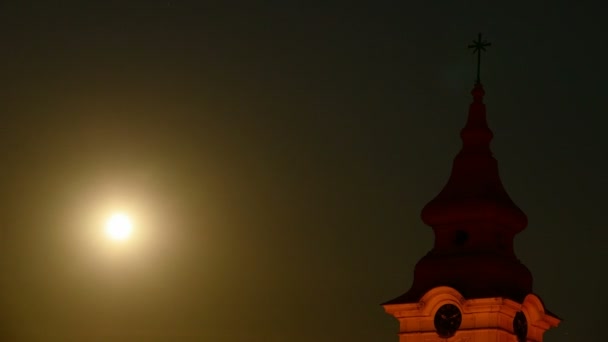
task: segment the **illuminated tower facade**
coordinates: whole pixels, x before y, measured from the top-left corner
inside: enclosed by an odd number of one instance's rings
[[[433,229],[435,236],[434,247],[415,265],[413,285],[406,293],[383,304],[385,311],[399,320],[399,342],[541,342],[545,331],[559,324],[560,319],[548,311],[539,297],[532,292],[532,274],[514,255],[513,238],[527,226],[527,216],[511,201],[500,180],[497,162],[492,155],[490,144],[493,134],[486,122],[486,110],[483,100],[485,92],[478,78],[472,92],[473,100],[470,106],[466,126],[461,130],[462,148],[455,158],[449,180],[440,193],[422,209],[422,221]]]

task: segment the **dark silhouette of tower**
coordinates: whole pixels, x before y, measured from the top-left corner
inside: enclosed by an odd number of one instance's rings
[[[486,109],[483,99],[485,93],[478,76],[472,92],[473,100],[470,106],[467,121],[461,132],[462,148],[455,158],[449,180],[440,193],[422,209],[422,220],[433,229],[435,236],[434,246],[417,264],[414,271],[414,280],[410,289],[402,295],[383,304],[386,311],[400,321],[399,342],[457,341],[462,342],[527,341],[540,342],[546,330],[559,324],[560,319],[546,310],[540,298],[533,293],[533,280],[530,271],[516,257],[513,246],[514,236],[527,227],[527,217],[514,203],[506,192],[500,179],[497,162],[491,153],[490,145],[493,135],[486,122]],[[480,36],[477,43],[487,46]]]

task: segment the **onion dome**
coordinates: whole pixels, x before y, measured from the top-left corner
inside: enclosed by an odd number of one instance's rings
[[[469,109],[468,119],[465,126],[461,131],[462,148],[454,160],[451,175],[443,190],[431,201],[424,208],[421,215],[423,222],[432,227],[483,221],[488,224],[495,225],[516,233],[524,229],[527,224],[527,217],[513,202],[505,190],[500,179],[497,162],[492,155],[490,144],[494,134],[488,127],[486,119],[486,108],[483,102],[484,90],[481,84],[477,83],[472,90],[473,100]]]
[[[508,298],[521,302],[532,290],[533,279],[529,270],[516,257],[513,250],[513,242],[515,235],[527,226],[527,217],[513,202],[505,190],[499,176],[497,161],[493,157],[489,146],[494,134],[488,127],[486,119],[486,109],[483,102],[484,90],[480,83],[476,83],[472,91],[473,98],[465,127],[461,130],[462,148],[455,158],[449,180],[439,194],[424,207],[421,214],[422,220],[434,229],[435,239],[433,248],[416,265],[414,272],[414,281],[409,291],[385,304],[417,302],[430,289],[440,286],[448,286],[457,290],[466,298],[478,298],[499,297]]]

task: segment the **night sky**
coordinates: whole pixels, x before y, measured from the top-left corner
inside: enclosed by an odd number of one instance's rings
[[[492,145],[506,190],[529,217],[529,227],[516,238],[516,253],[535,276],[535,291],[564,322],[545,336],[547,342],[604,341],[608,317],[605,273],[608,260],[606,217],[608,178],[606,81],[608,53],[606,18],[600,2],[471,2],[373,1],[362,7],[351,2],[311,1],[190,2],[188,1],[43,1],[31,5],[0,4],[0,199],[0,341],[79,341],[154,342],[158,341],[265,342],[397,342],[397,323],[379,304],[405,292],[411,284],[414,264],[432,247],[433,233],[420,219],[420,209],[443,188],[460,145],[459,132],[465,122],[475,76],[476,57],[466,48],[482,31],[492,45],[483,57],[482,72],[489,123],[495,134]],[[130,241],[119,246],[100,235],[104,218],[117,207],[131,213],[137,226]]]

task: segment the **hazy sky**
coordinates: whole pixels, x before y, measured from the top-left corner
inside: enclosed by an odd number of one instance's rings
[[[608,180],[606,76],[608,55],[605,16],[599,2],[448,2],[374,1],[363,7],[350,2],[320,1],[190,2],[151,1],[44,2],[28,5],[0,4],[0,111],[2,120],[0,135],[0,340],[5,341],[106,341],[397,342],[397,323],[378,305],[409,289],[415,263],[432,247],[432,230],[419,220],[420,209],[442,189],[460,145],[459,132],[465,121],[475,74],[475,56],[465,48],[481,31],[492,43],[481,67],[490,124],[496,136],[492,144],[506,190],[529,217],[529,226],[516,240],[516,253],[535,275],[535,290],[550,310],[565,319],[561,326],[545,335],[548,342],[601,341],[608,317],[604,273],[608,259],[605,211]],[[129,244],[113,245],[99,234],[105,216],[118,208],[130,212],[137,226]]]

